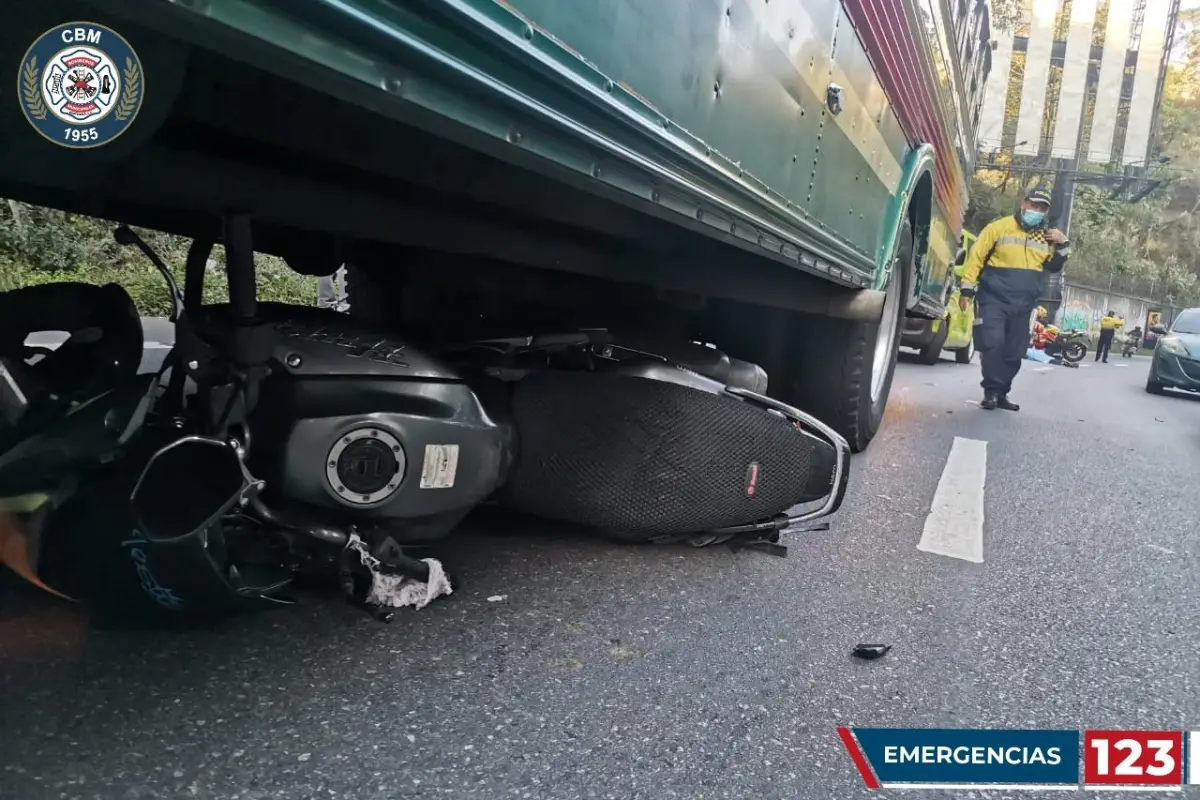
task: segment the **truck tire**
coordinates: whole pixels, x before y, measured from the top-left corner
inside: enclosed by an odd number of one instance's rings
[[[975,348],[973,338],[967,345],[955,351],[955,358],[957,363],[962,364],[969,364],[975,355]]]
[[[906,221],[901,229],[896,258],[886,290],[888,294],[881,323],[876,325],[826,318],[798,317],[791,333],[789,345],[776,369],[780,374],[780,381],[769,381],[770,393],[778,399],[816,416],[843,436],[855,453],[864,451],[881,426],[898,356],[905,296],[913,258],[913,236],[910,223]]]
[[[940,360],[941,354],[948,336],[949,330],[949,318],[941,320],[938,330],[931,341],[920,350],[918,358],[921,363],[927,365],[934,365]]]

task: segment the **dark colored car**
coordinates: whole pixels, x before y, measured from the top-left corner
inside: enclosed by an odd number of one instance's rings
[[[1189,308],[1177,315],[1168,330],[1161,329],[1153,331],[1159,335],[1146,385],[1146,391],[1153,394],[1161,394],[1167,388],[1200,392],[1200,308]]]

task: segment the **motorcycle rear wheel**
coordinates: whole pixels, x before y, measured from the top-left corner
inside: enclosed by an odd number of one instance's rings
[[[1064,360],[1072,363],[1077,363],[1081,361],[1086,357],[1088,350],[1087,346],[1080,342],[1072,342],[1063,347],[1063,356]]]

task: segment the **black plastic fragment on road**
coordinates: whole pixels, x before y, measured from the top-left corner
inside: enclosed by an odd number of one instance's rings
[[[891,650],[892,646],[881,644],[857,644],[853,651],[853,656],[865,660],[876,660],[883,657]]]

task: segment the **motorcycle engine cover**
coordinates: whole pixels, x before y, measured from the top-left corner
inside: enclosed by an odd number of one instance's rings
[[[296,507],[330,524],[406,522],[416,538],[442,534],[450,525],[434,525],[421,531],[421,520],[458,518],[497,489],[512,459],[512,431],[493,407],[486,410],[476,393],[457,372],[405,341],[364,328],[339,312],[263,304],[279,335],[270,376],[263,382],[259,402],[251,420],[250,465],[255,475],[265,479],[270,504]]]

